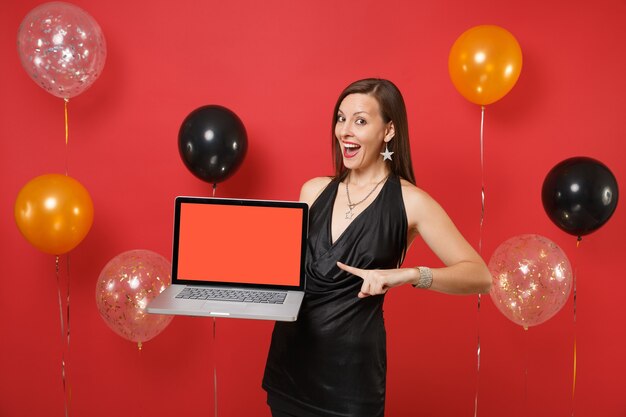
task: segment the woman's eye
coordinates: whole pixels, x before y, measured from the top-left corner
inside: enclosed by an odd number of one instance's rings
[[[341,115],[338,115],[337,118],[337,122],[343,122],[345,121],[345,117]]]
[[[366,123],[365,119],[360,118],[355,121],[355,123],[358,125],[365,125],[367,122]]]

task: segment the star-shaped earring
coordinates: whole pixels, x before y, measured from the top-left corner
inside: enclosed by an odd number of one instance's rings
[[[391,155],[395,154],[394,153],[389,151],[387,143],[386,143],[385,147],[385,151],[380,153],[383,157],[383,161],[388,160],[392,161],[392,159]]]

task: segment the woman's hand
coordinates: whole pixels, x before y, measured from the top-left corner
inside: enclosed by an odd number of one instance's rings
[[[411,268],[392,269],[380,270],[381,269],[372,270],[362,269],[346,265],[340,262],[336,262],[339,268],[363,279],[363,283],[360,291],[357,297],[364,298],[373,295],[385,294],[390,288],[413,282],[419,278],[419,272]]]

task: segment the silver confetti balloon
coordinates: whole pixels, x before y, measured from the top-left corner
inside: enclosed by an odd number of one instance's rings
[[[106,44],[104,36],[99,25],[88,13],[76,6],[62,2],[51,2],[40,5],[29,12],[22,22],[18,31],[17,46],[22,65],[30,77],[44,89],[55,96],[65,99],[75,97],[89,88],[102,72],[106,58]]]

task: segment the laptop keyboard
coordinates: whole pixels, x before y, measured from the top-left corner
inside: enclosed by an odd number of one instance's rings
[[[186,287],[174,298],[185,299],[211,300],[237,302],[266,303],[269,304],[283,304],[288,292],[276,291],[235,290],[231,289],[205,288],[191,287]]]

